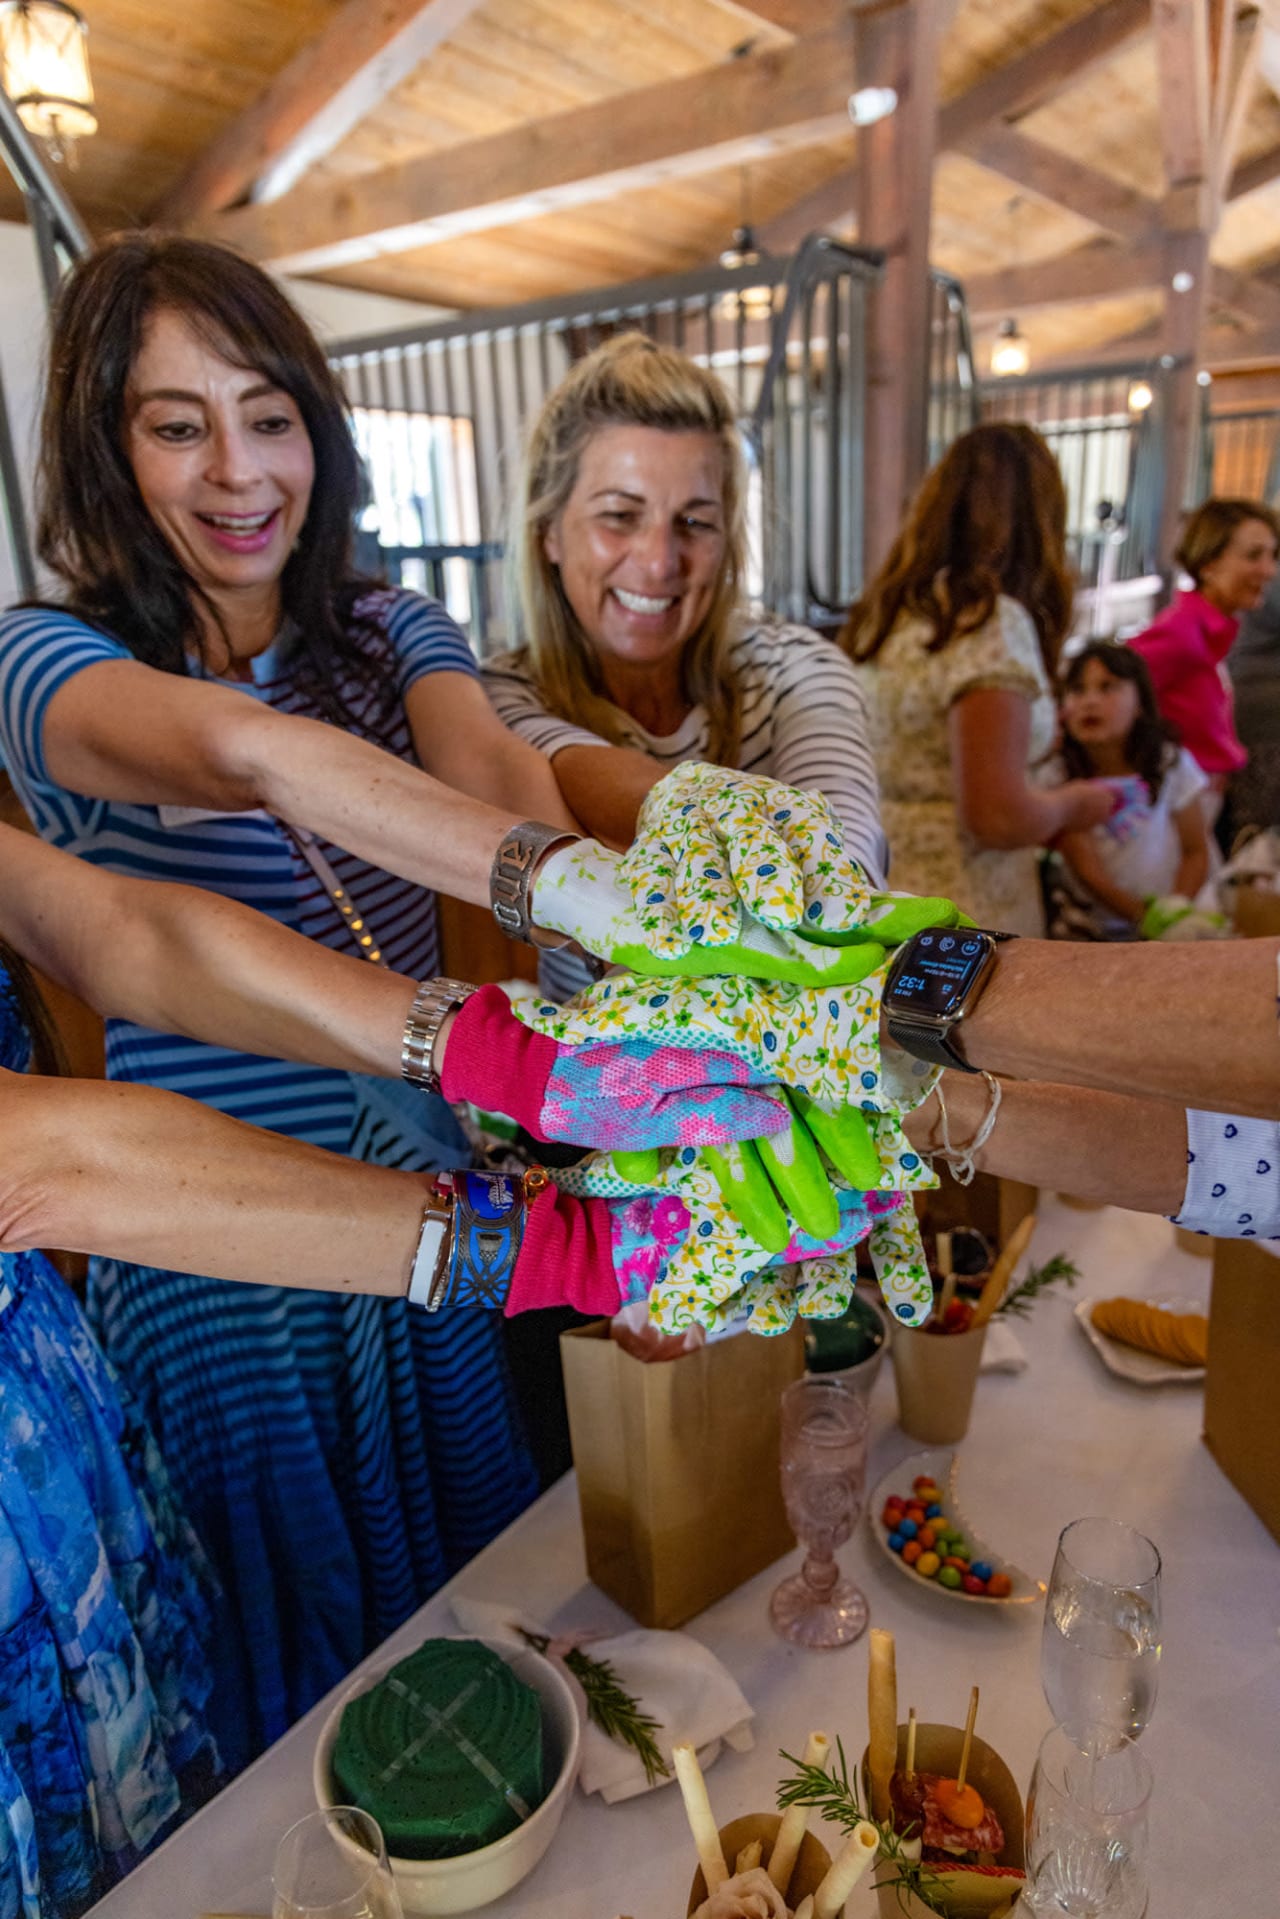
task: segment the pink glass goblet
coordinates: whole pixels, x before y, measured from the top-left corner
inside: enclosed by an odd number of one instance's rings
[[[770,1619],[780,1635],[792,1643],[813,1648],[832,1648],[852,1642],[864,1631],[868,1621],[867,1599],[840,1571],[834,1549],[849,1538],[863,1507],[869,1414],[861,1400],[844,1382],[827,1375],[798,1379],[783,1392],[781,1406],[781,1479],[788,1519],[806,1555],[801,1571],[783,1581],[771,1596]]]

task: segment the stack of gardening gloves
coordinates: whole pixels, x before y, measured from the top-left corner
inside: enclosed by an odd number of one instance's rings
[[[610,1067],[596,1078],[596,1099],[561,1102],[559,1136],[606,1148],[553,1177],[565,1193],[609,1201],[614,1263],[623,1300],[647,1297],[653,1322],[672,1333],[697,1323],[713,1329],[745,1314],[756,1332],[779,1333],[797,1316],[832,1317],[846,1310],[856,1277],[856,1245],[866,1239],[882,1292],[896,1320],[918,1325],[932,1310],[932,1291],[909,1195],[937,1180],[903,1133],[901,1116],[927,1096],[938,1073],[905,1058],[889,1071],[880,1053],[880,1002],[890,949],[923,927],[962,923],[952,902],[873,892],[860,868],[843,850],[839,826],[824,798],[723,768],[687,762],[654,786],[641,811],[635,841],[624,857],[583,840],[553,852],[537,878],[531,909],[537,926],[566,935],[616,969],[565,1006],[531,998],[514,1009],[521,1022],[560,1045],[575,1086],[589,1084],[593,1056]],[[706,1080],[737,1095],[723,1136],[687,1123],[656,1129],[665,1146],[645,1144],[645,1118],[627,1128],[627,1110],[660,1108],[663,1075],[701,1055]]]

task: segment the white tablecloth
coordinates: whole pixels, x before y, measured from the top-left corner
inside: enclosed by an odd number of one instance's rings
[[[1155,1768],[1150,1919],[1203,1919],[1280,1912],[1280,1552],[1200,1442],[1202,1393],[1187,1385],[1142,1389],[1109,1376],[1071,1317],[1076,1294],[1058,1289],[1039,1302],[1021,1334],[1032,1363],[1022,1375],[983,1377],[962,1458],[961,1500],[971,1525],[1012,1561],[1047,1579],[1058,1532],[1069,1519],[1091,1513],[1123,1517],[1154,1537],[1164,1556],[1164,1649],[1158,1706],[1143,1746]],[[1004,1755],[1024,1788],[1048,1715],[1037,1676],[1041,1608],[964,1608],[902,1578],[861,1527],[840,1557],[868,1594],[873,1621],[895,1630],[901,1702],[928,1718],[961,1722],[973,1682],[983,1689],[979,1729]],[[711,1801],[721,1820],[773,1805],[781,1746],[796,1752],[814,1725],[842,1736],[852,1764],[866,1743],[866,1640],[834,1653],[804,1653],[782,1644],[767,1625],[766,1598],[793,1554],[689,1624],[731,1669],[757,1712],[755,1751],[722,1756],[708,1776]],[[190,1919],[201,1911],[268,1913],[270,1859],[281,1832],[311,1806],[311,1751],[329,1705],[319,1706],[95,1909],[95,1919]],[[532,1876],[488,1912],[490,1919],[676,1919],[684,1912],[693,1861],[677,1790],[671,1787],[611,1809],[576,1793],[552,1848]],[[624,1616],[586,1580],[574,1484],[562,1480],[457,1577],[457,1590],[509,1601],[557,1626],[617,1626]],[[1208,1296],[1210,1262],[1176,1250],[1168,1225],[1132,1214],[1072,1210],[1044,1196],[1031,1257],[1068,1249],[1082,1265],[1082,1292]],[[889,1366],[875,1388],[870,1483],[916,1448],[897,1426]],[[406,1652],[428,1634],[453,1629],[445,1593],[439,1594],[387,1644]],[[875,1903],[861,1887],[850,1902],[849,1919],[864,1919]]]

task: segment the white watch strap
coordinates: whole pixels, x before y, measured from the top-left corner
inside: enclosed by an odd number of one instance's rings
[[[424,1220],[413,1266],[407,1297],[412,1304],[426,1308],[430,1301],[433,1283],[450,1225],[448,1220],[428,1214]]]

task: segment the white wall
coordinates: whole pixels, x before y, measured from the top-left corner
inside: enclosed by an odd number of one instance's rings
[[[26,224],[0,222],[0,369],[15,450],[24,480],[29,524],[31,517],[31,479],[33,474],[40,398],[46,307],[32,236]],[[8,606],[19,594],[5,522],[0,514],[0,607]]]
[[[412,301],[306,279],[284,278],[282,284],[323,343],[387,332],[393,332],[448,317],[449,310]]]
[[[24,479],[29,530],[32,522],[32,484],[43,377],[46,307],[31,232],[27,225],[0,221],[0,369],[16,454]],[[442,318],[445,310],[386,296],[296,278],[283,284],[323,342],[394,330]],[[5,522],[0,514],[0,608],[9,606],[19,593]]]

